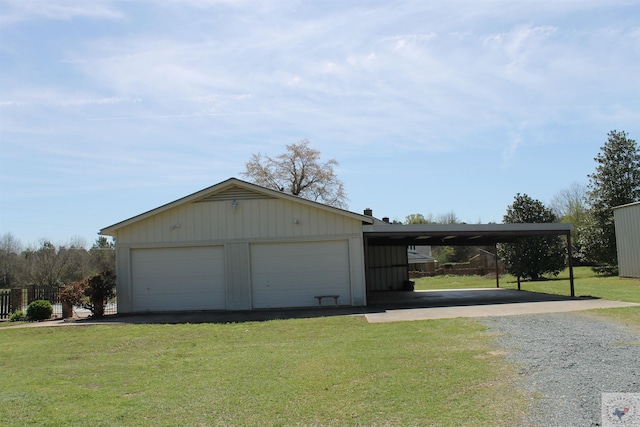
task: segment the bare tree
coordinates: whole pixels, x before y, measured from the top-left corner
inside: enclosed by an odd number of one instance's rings
[[[42,240],[38,249],[29,248],[22,253],[26,263],[26,277],[29,283],[52,286],[67,284],[82,279],[88,272],[88,253],[84,246],[84,243],[77,239],[66,246],[62,245],[57,247],[48,240]]]
[[[586,205],[587,187],[585,184],[574,182],[567,188],[556,193],[551,200],[550,207],[558,218],[563,218],[567,217],[570,219],[582,218],[586,213],[587,208]]]
[[[9,232],[0,236],[0,288],[9,288],[17,286],[24,269],[22,259],[20,256],[22,251],[22,246],[19,240]]]
[[[310,142],[305,139],[297,143],[286,145],[286,152],[274,157],[264,155],[260,153],[252,155],[250,160],[245,164],[245,171],[240,173],[252,182],[259,185],[339,208],[346,208],[348,199],[346,195],[342,181],[337,178],[333,168],[339,164],[334,158],[322,163],[320,156],[320,152],[309,147]]]

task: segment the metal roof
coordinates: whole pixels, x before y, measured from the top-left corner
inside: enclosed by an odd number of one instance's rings
[[[497,243],[514,242],[521,238],[535,236],[560,235],[569,235],[573,227],[566,223],[519,223],[515,224],[414,224],[410,225],[392,224],[363,225],[363,234],[368,243],[372,245],[427,245],[436,246],[440,245],[453,246],[491,246]]]

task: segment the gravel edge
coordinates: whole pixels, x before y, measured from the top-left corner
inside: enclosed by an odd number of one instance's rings
[[[506,352],[506,360],[516,365],[520,376],[519,382],[530,397],[526,426],[559,427],[601,426],[601,401],[603,392],[640,392],[640,335],[635,331],[617,322],[599,318],[582,313],[546,314],[479,318],[478,321],[488,327],[490,333],[496,334],[496,345]]]

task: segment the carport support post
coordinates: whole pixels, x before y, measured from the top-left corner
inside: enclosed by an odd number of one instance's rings
[[[568,261],[568,262],[570,278],[570,296],[573,297],[575,296],[574,281],[573,267],[572,260],[572,245],[570,232],[566,234],[567,238]]]
[[[495,256],[495,260],[496,280],[496,287],[498,288],[500,287],[499,282],[499,264],[498,260],[497,243],[494,244]]]
[[[516,255],[516,259],[519,265],[521,264],[521,261],[519,257],[520,241],[520,239],[517,239],[516,242],[515,247]],[[518,290],[521,290],[521,286],[520,275],[518,272],[517,279],[517,286]],[[518,270],[520,269],[519,267]]]

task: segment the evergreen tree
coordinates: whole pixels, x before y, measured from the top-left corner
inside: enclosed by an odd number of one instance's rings
[[[617,269],[617,254],[613,212],[614,207],[640,201],[640,149],[635,140],[628,138],[627,132],[614,130],[608,133],[608,140],[594,159],[597,163],[596,171],[588,176],[590,180],[587,193],[588,209],[586,223],[580,235],[582,250],[581,256],[586,260],[601,266],[606,271],[615,273]]]
[[[563,241],[559,236],[536,236],[522,239],[516,243],[501,244],[499,248],[499,254],[505,261],[506,271],[518,277],[529,278],[534,281],[547,274],[558,275],[566,266]],[[552,223],[557,222],[557,218],[551,209],[547,209],[541,202],[526,195],[517,194],[512,205],[508,206],[506,214],[503,218],[504,223]]]

